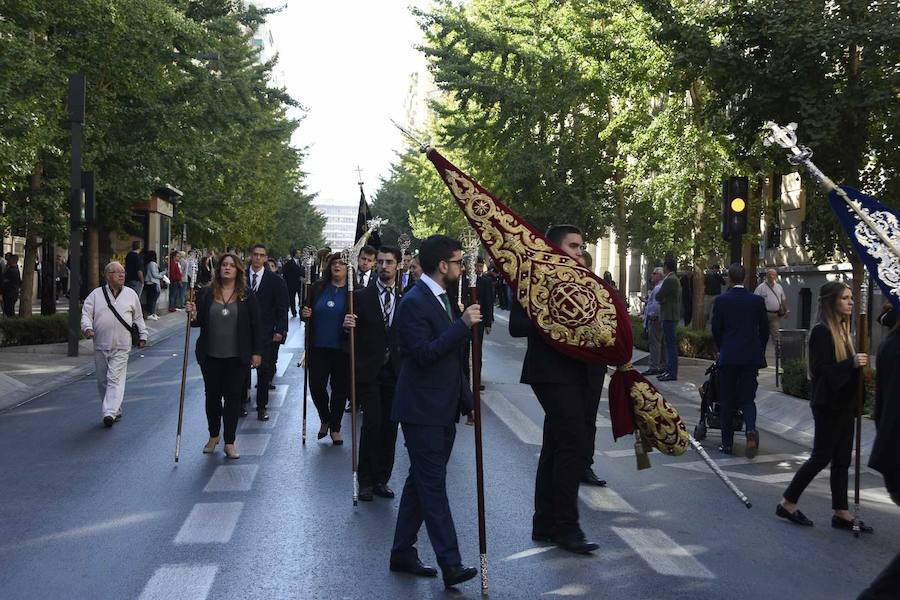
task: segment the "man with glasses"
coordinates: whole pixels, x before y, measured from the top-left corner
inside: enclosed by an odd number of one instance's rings
[[[91,292],[86,298],[82,309],[81,328],[86,338],[93,339],[97,381],[101,400],[102,417],[104,426],[109,428],[122,418],[122,404],[124,396],[128,359],[132,344],[131,330],[132,324],[137,324],[140,338],[139,347],[143,347],[148,339],[148,331],[145,325],[138,295],[132,288],[125,287],[126,271],[119,262],[110,262],[105,269],[105,283]]]
[[[579,523],[578,508],[578,492],[581,481],[602,487],[606,482],[597,478],[592,469],[597,413],[606,371],[605,365],[586,363],[564,354],[547,343],[535,328],[519,302],[513,301],[510,310],[509,332],[512,337],[527,337],[528,345],[522,368],[521,383],[529,384],[544,411],[543,440],[536,476],[532,537],[533,541],[552,541],[563,549],[574,553],[587,554],[597,549],[599,544],[588,541]],[[581,230],[571,224],[549,227],[545,236],[583,266],[585,247]]]
[[[455,286],[462,272],[462,247],[458,240],[435,234],[422,243],[419,254],[423,275],[402,301],[395,316],[398,351],[403,361],[399,372],[391,418],[401,424],[410,461],[410,470],[402,492],[390,562],[390,570],[428,577],[436,576],[437,570],[421,563],[415,544],[423,521],[439,564],[446,588],[476,577],[478,569],[463,566],[446,490],[446,473],[460,415],[469,415],[470,422],[474,422],[473,398],[463,372],[464,350],[471,338],[471,326],[481,321],[480,308],[476,303],[465,309],[460,317],[454,318],[446,290]]]
[[[393,498],[395,494],[388,484],[393,468],[398,425],[391,417],[395,386],[400,367],[400,361],[396,343],[396,332],[395,316],[398,303],[401,298],[397,278],[400,256],[399,247],[382,245],[377,252],[377,279],[375,284],[354,291],[355,314],[347,314],[344,319],[344,330],[356,328],[356,380],[357,396],[363,409],[363,422],[361,430],[358,473],[360,486],[359,500],[372,501],[374,497]]]
[[[276,371],[277,356],[280,347],[286,340],[288,328],[288,294],[286,285],[283,279],[268,268],[268,259],[266,246],[257,243],[251,250],[251,265],[248,271],[248,286],[256,296],[260,307],[260,321],[263,333],[263,360],[257,371],[257,418],[261,421],[269,420],[267,410],[269,391],[275,388],[271,384]]]

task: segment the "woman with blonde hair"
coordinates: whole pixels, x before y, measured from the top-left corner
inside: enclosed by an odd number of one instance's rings
[[[812,526],[813,522],[797,509],[799,497],[812,480],[830,463],[830,480],[833,510],[832,527],[850,531],[853,527],[853,518],[848,509],[848,474],[851,458],[860,371],[868,364],[868,354],[856,353],[850,333],[850,321],[854,304],[850,287],[842,282],[835,281],[824,284],[819,292],[819,317],[809,336],[810,401],[815,427],[812,454],[796,473],[776,509],[776,515],[799,525]],[[874,530],[860,521],[860,531],[870,533]]]
[[[226,253],[221,258],[210,285],[199,290],[196,303],[188,302],[185,307],[192,320],[191,326],[201,328],[195,349],[196,358],[201,368],[205,386],[209,439],[203,450],[206,455],[214,452],[219,440],[220,430],[224,424],[224,451],[227,458],[236,460],[240,456],[235,447],[236,430],[241,407],[245,378],[248,367],[257,367],[261,364],[262,335],[258,302],[254,294],[249,291],[242,263],[234,254]]]

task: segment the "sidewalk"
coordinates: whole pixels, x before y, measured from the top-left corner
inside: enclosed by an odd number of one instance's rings
[[[759,384],[756,396],[757,416],[757,425],[759,429],[810,449],[813,443],[814,425],[808,401],[785,394],[775,387],[775,368],[771,366],[765,369],[760,370],[758,380]],[[691,431],[699,416],[700,399],[699,388],[706,379],[705,371],[712,362],[708,360],[679,357],[679,371],[678,380],[673,382],[659,382],[654,375],[648,378],[665,396],[672,396],[696,405],[698,411],[682,415]],[[867,464],[875,434],[875,425],[873,420],[864,417],[862,427],[862,464]],[[646,368],[648,353],[635,348],[632,359],[633,364],[640,372]]]
[[[0,347],[0,411],[19,405],[94,372],[94,359],[93,344],[91,340],[81,340],[79,344],[79,357],[67,357],[68,343],[62,343],[27,346]],[[185,312],[168,313],[164,311],[158,321],[146,321],[149,332],[148,346],[151,346],[179,332],[183,332],[185,325]]]

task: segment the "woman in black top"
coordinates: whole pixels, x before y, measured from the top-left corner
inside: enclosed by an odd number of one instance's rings
[[[343,318],[347,311],[347,266],[341,259],[340,253],[330,255],[321,279],[311,288],[307,305],[303,307],[301,315],[309,330],[307,338],[310,346],[306,352],[309,375],[309,388],[321,422],[317,438],[321,439],[330,433],[333,445],[342,445],[341,428],[344,406],[349,394],[350,365],[349,356],[345,349],[345,333],[343,327]],[[329,383],[331,391],[330,399],[328,391]]]
[[[235,438],[247,366],[258,367],[261,362],[262,342],[259,309],[256,298],[247,288],[246,277],[241,262],[235,255],[229,253],[222,256],[210,285],[200,289],[195,303],[187,303],[185,307],[192,319],[192,326],[201,328],[196,344],[195,353],[203,375],[206,394],[206,410],[210,437],[202,452],[213,453],[219,440],[220,428],[224,420],[224,451],[227,458],[236,459],[240,456],[235,448]]]
[[[851,458],[860,370],[868,364],[868,354],[856,353],[849,331],[849,323],[853,308],[852,291],[844,282],[829,282],[822,286],[819,297],[819,318],[809,335],[809,371],[811,376],[810,401],[815,427],[812,455],[798,470],[784,494],[782,502],[776,507],[776,515],[800,525],[812,526],[813,522],[796,508],[800,495],[819,472],[831,463],[830,479],[833,511],[832,527],[852,531],[853,519],[848,510],[848,474]],[[861,530],[871,534],[872,528],[860,522]]]

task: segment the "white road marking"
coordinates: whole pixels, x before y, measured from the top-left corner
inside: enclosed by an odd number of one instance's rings
[[[703,565],[685,548],[681,546],[659,529],[626,528],[613,526],[611,529],[639,556],[656,572],[663,575],[709,579],[715,579],[715,575]]]
[[[505,396],[494,390],[487,390],[481,393],[482,402],[523,442],[527,444],[541,446],[543,436],[542,429],[535,424],[532,420],[510,402]]]
[[[269,401],[267,407],[272,408],[278,408],[283,406],[285,401],[287,392],[290,386],[285,384],[276,385],[276,390],[270,390],[269,397]]]
[[[274,428],[280,414],[278,411],[269,411],[268,414],[270,418],[268,421],[259,421],[258,419],[249,417],[241,420],[240,430],[266,429],[270,429]]]
[[[218,565],[164,565],[158,568],[146,585],[138,600],[204,600],[208,595],[218,571]]]
[[[607,487],[602,488],[593,486],[590,487],[584,486],[579,489],[579,497],[583,503],[593,510],[605,512],[612,512],[636,514],[637,510],[625,500],[618,493]]]
[[[503,559],[505,561],[511,561],[536,555],[555,549],[556,546],[552,545],[534,547],[508,556]]]
[[[612,425],[611,420],[607,417],[598,413],[596,420],[596,427],[601,428],[610,428]]]
[[[135,514],[97,523],[82,526],[55,533],[45,535],[0,547],[1,550],[38,545],[47,542],[53,542],[93,535],[99,535],[104,532],[142,523],[160,517],[166,513],[160,511]]]
[[[882,503],[890,505],[894,505],[893,501],[890,497],[885,488],[878,488],[860,489],[860,495],[861,501],[864,500],[869,502]],[[852,495],[851,500],[852,502]]]
[[[203,491],[209,492],[247,491],[250,490],[258,470],[258,465],[254,464],[248,465],[223,465],[218,467],[213,474]]]
[[[614,450],[604,451],[598,454],[608,457],[612,458],[627,457],[634,457],[635,453],[633,449],[622,449],[618,450]]]
[[[495,320],[499,320],[508,324],[509,322],[509,318],[502,314],[498,312],[495,312],[494,315]]]
[[[551,595],[571,597],[574,596],[587,596],[590,592],[590,587],[583,584],[568,584],[554,590],[542,593],[543,596]]]
[[[271,434],[263,433],[265,434],[243,434],[236,439],[236,446],[238,451],[241,455],[258,456],[263,455],[271,438]]]
[[[244,505],[241,501],[227,503],[199,503],[195,505],[176,536],[174,541],[175,545],[182,544],[228,543],[230,541]]]
[[[288,352],[280,352],[278,357],[276,375],[280,377],[284,375],[288,367],[290,366],[293,359],[294,353]]]

